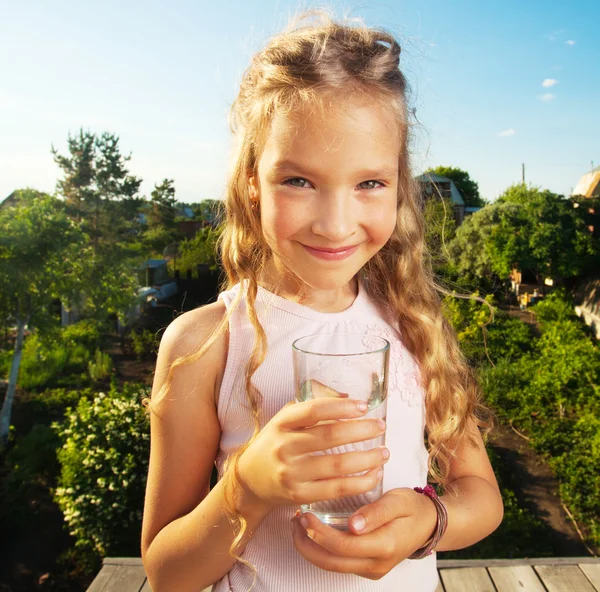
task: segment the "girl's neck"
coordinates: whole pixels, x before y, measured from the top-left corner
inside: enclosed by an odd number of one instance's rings
[[[320,289],[307,285],[288,273],[282,273],[271,265],[267,264],[258,280],[259,285],[271,292],[281,297],[308,307],[318,312],[329,313],[335,313],[343,311],[349,308],[357,297],[359,288],[357,277],[352,278],[347,284],[330,289]]]

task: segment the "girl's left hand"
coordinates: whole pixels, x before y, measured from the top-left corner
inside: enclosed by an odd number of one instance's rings
[[[310,513],[293,517],[293,541],[298,552],[307,560],[324,570],[354,574],[373,580],[380,579],[399,563],[423,546],[431,537],[436,526],[437,516],[434,504],[427,496],[420,494],[409,488],[401,488],[388,491],[377,501],[361,508],[351,516],[349,531],[341,531],[321,523],[317,517]],[[306,527],[302,526],[301,519],[306,521]],[[364,520],[362,528],[360,518]]]

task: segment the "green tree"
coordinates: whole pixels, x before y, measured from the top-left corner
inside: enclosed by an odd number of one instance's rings
[[[90,252],[87,238],[79,226],[67,214],[64,204],[56,198],[30,190],[17,191],[14,203],[0,209],[0,295],[0,301],[11,304],[11,316],[16,324],[17,331],[7,391],[0,415],[0,441],[5,444],[8,436],[12,408],[23,350],[26,327],[39,326],[50,321],[54,301],[59,298],[68,304],[73,303],[82,287],[82,280],[85,276],[84,269]]]
[[[449,249],[453,263],[461,273],[480,280],[494,276],[505,282],[513,268],[532,271],[540,284],[547,276],[559,281],[593,270],[598,263],[598,250],[577,209],[573,208],[569,200],[557,194],[522,185],[518,185],[508,189],[497,201],[468,217],[457,231],[455,240],[450,244]]]
[[[483,207],[486,203],[484,199],[480,196],[478,184],[470,177],[469,173],[459,168],[444,166],[438,166],[426,170],[425,173],[430,173],[451,179],[454,183],[462,196],[466,206],[477,207]]]
[[[134,241],[141,228],[138,215],[144,202],[138,195],[141,179],[131,175],[126,167],[132,155],[122,155],[119,145],[119,138],[113,134],[105,133],[98,135],[81,129],[76,135],[68,136],[68,155],[61,155],[53,146],[52,151],[55,161],[63,171],[63,177],[57,182],[57,191],[63,198],[71,215],[82,223],[82,227],[90,238],[93,254],[85,275],[85,293],[80,297],[79,307],[85,309],[86,314],[101,318],[110,313],[120,314],[129,307],[137,286],[137,281],[134,271],[141,257],[139,245]]]
[[[210,227],[202,228],[192,239],[182,241],[180,244],[180,254],[177,260],[177,269],[183,272],[190,270],[194,272],[199,264],[207,264],[214,270],[216,267],[216,248],[219,235],[219,231],[215,230]]]
[[[175,229],[176,206],[174,180],[170,179],[165,179],[159,184],[155,184],[155,187],[151,194],[150,212],[149,219],[149,226],[154,227],[158,226],[168,230]]]
[[[130,227],[136,212],[143,202],[138,196],[141,179],[131,175],[126,167],[132,156],[121,154],[118,136],[106,132],[99,135],[81,129],[73,136],[69,134],[67,139],[68,155],[62,155],[52,146],[52,152],[55,161],[62,170],[64,175],[57,183],[57,191],[64,199],[76,219],[85,221],[89,233],[95,243],[110,240]],[[131,218],[123,218],[123,213],[131,213]],[[115,202],[121,203],[116,207],[108,205]]]
[[[222,221],[224,214],[224,203],[222,200],[210,199],[205,199],[198,203],[189,204],[196,218],[211,225],[217,225]]]

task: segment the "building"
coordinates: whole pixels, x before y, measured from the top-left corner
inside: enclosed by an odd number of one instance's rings
[[[588,198],[600,198],[600,167],[596,167],[590,172],[583,175],[577,184],[572,193],[573,196],[582,196]]]
[[[431,173],[425,173],[416,177],[415,180],[421,184],[422,194],[425,200],[435,196],[446,198],[452,202],[453,206],[456,225],[459,226],[464,220],[466,213],[465,203],[458,189],[453,181],[449,178]],[[468,209],[473,210],[473,208]]]

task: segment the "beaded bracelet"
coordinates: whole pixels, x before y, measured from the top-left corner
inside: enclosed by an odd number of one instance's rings
[[[429,497],[433,502],[435,506],[437,514],[437,519],[436,528],[432,537],[424,546],[416,550],[408,559],[422,559],[432,554],[445,532],[448,524],[448,517],[446,508],[438,496],[435,490],[431,485],[427,485],[425,488],[415,487],[414,490]]]

